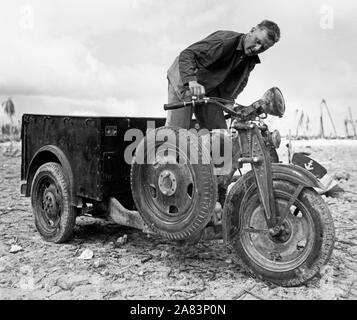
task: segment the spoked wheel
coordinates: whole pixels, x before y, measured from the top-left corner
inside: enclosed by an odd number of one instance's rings
[[[276,205],[276,209],[280,214],[287,213],[278,234],[274,235],[270,234],[264,217],[264,213],[257,194],[252,192],[246,203],[241,219],[241,231],[234,240],[234,246],[245,268],[263,279],[282,286],[296,286],[304,283],[316,275],[329,258],[333,249],[334,237],[334,227],[331,215],[327,206],[321,197],[312,189],[304,189],[288,210],[288,203],[296,188],[289,182],[282,180],[274,180],[274,193]]]
[[[32,206],[35,218],[35,224],[38,231],[45,240],[51,242],[60,243],[65,241],[71,236],[75,222],[76,216],[76,209],[70,205],[70,192],[67,180],[61,166],[57,163],[46,163],[38,169],[33,180],[31,192],[31,198]]]
[[[158,141],[151,143],[147,137],[138,145],[135,158],[132,165],[131,176],[132,194],[138,210],[146,223],[159,234],[173,240],[182,240],[191,238],[203,229],[210,219],[216,202],[217,186],[210,157],[208,152],[199,140],[192,139],[188,142],[190,134],[186,131],[171,127],[162,127],[155,130],[156,136],[164,134],[173,135],[174,139],[165,143]],[[138,161],[139,155],[145,151],[144,164]],[[186,148],[182,148],[180,141],[187,141],[183,144],[189,146],[190,154]],[[155,155],[152,159],[147,158],[147,154]]]

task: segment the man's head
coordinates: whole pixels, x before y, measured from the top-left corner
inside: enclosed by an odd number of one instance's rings
[[[280,37],[280,30],[277,24],[273,22],[268,20],[264,20],[250,31],[250,32],[246,34],[244,41],[244,50],[246,55],[249,56],[256,55],[265,51],[271,47],[277,42],[279,41]]]

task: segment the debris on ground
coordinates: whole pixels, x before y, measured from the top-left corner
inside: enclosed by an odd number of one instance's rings
[[[102,259],[99,258],[97,259],[93,262],[93,267],[98,268],[105,266],[105,261]]]
[[[341,181],[339,180],[344,180],[348,181],[351,177],[351,174],[349,172],[343,171],[337,171],[339,172],[335,172],[333,176],[335,180]]]
[[[147,256],[141,259],[141,263],[143,264],[153,259],[153,257],[154,256],[151,255]]]
[[[85,249],[82,253],[78,258],[78,259],[83,260],[90,260],[92,259],[94,255],[93,251],[89,249]]]
[[[17,245],[12,245],[9,251],[10,253],[14,253],[14,254],[19,252],[23,250],[23,248],[21,246]]]
[[[55,285],[59,287],[63,290],[70,291],[75,289],[76,287],[84,285],[90,284],[90,282],[85,276],[81,275],[69,275],[65,277],[61,277],[57,279]]]
[[[123,236],[118,238],[115,243],[114,242],[115,247],[119,247],[127,243],[128,239],[128,237],[126,234],[124,235]]]

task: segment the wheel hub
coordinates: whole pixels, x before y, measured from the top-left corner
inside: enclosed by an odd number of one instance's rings
[[[287,242],[290,238],[292,234],[292,227],[290,222],[288,221],[284,221],[280,227],[278,232],[276,233],[278,234],[272,235],[270,233],[270,239],[276,243],[283,243]]]
[[[43,208],[47,216],[51,222],[53,222],[59,218],[59,209],[54,187],[50,185],[45,191],[43,197]]]
[[[174,173],[172,171],[168,170],[164,170],[159,176],[158,183],[159,189],[164,196],[169,196],[173,195],[176,191],[177,186],[176,177]]]

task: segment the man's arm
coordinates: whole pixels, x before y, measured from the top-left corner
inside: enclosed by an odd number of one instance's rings
[[[203,66],[207,67],[221,57],[223,52],[223,42],[221,39],[215,38],[213,34],[205,39],[194,44],[190,46],[186,49],[181,52],[179,56],[179,67],[181,78],[184,84],[189,86],[191,93],[197,95],[204,94],[204,87],[197,82],[196,72],[198,67],[198,63]]]

